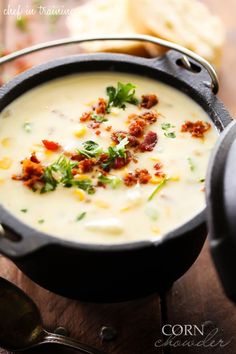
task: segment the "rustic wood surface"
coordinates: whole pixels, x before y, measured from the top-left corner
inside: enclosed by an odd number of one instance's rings
[[[59,325],[65,327],[70,335],[109,354],[157,354],[161,353],[170,354],[188,354],[195,353],[204,354],[211,353],[232,354],[236,353],[236,313],[234,305],[229,302],[223,293],[210,257],[207,242],[201,254],[190,270],[180,279],[176,282],[170,291],[161,298],[156,294],[144,299],[118,304],[106,304],[102,305],[81,303],[63,298],[39,287],[22,274],[9,260],[0,255],[0,275],[12,281],[24,290],[37,304],[41,312],[46,330],[54,331]],[[49,39],[62,37],[67,34],[63,18],[59,18],[54,25],[50,19],[43,17],[34,17],[30,18],[27,25],[30,30],[22,31],[16,28],[14,16],[3,16],[3,10],[8,4],[14,8],[20,3],[26,5],[31,5],[37,2],[27,1],[22,2],[14,0],[7,1],[1,0],[0,5],[0,24],[1,28],[0,41],[6,48],[12,50]],[[221,16],[227,29],[225,46],[220,74],[221,86],[219,95],[232,114],[236,117],[236,103],[234,91],[236,90],[236,25],[235,21],[236,5],[236,0],[228,0],[227,3],[220,0],[204,0],[214,12]],[[220,329],[216,338],[231,342],[224,348],[218,346],[214,348],[178,347],[169,346],[161,348],[155,347],[155,342],[162,338],[161,327],[164,323],[177,324],[192,324],[200,325],[204,324],[208,331],[215,328]],[[9,65],[4,70],[4,75],[12,75],[23,68],[59,56],[78,51],[77,47],[63,49],[49,50],[43,53],[33,55],[23,61],[19,61],[17,65]],[[117,338],[110,342],[102,341],[99,336],[100,331],[103,326],[113,326],[117,331]],[[55,347],[42,347],[28,352],[32,354],[41,353],[60,354],[76,352]],[[48,1],[43,4],[63,4],[72,7],[80,2],[75,0],[65,1]],[[5,351],[0,349],[0,354],[11,354]]]

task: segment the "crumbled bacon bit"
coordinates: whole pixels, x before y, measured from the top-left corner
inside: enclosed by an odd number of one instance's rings
[[[138,147],[140,144],[139,140],[134,136],[133,135],[129,135],[128,137],[128,141],[129,141],[128,147]]]
[[[90,172],[92,171],[94,166],[96,163],[96,159],[92,158],[87,159],[87,158],[79,162],[79,169],[81,173],[85,173]]]
[[[163,166],[161,162],[159,162],[155,164],[154,167],[155,170],[159,171]]]
[[[141,119],[139,118],[135,120],[129,125],[129,133],[134,136],[136,137],[140,137],[143,136],[145,127],[146,127],[146,123],[144,119]]]
[[[127,137],[129,142],[128,147],[137,147],[139,144],[139,140],[134,136],[129,134],[128,132],[124,131],[115,131],[117,132],[113,132],[111,136],[112,141],[113,141],[117,144],[119,144],[120,140],[121,140]]]
[[[147,121],[151,124],[155,123],[157,121],[158,115],[155,111],[150,111],[152,112],[146,112],[141,115],[140,114],[140,118],[141,118]]]
[[[143,152],[148,151],[152,151],[157,143],[158,138],[156,133],[151,131],[149,131],[144,138],[143,142],[140,145],[140,150]]]
[[[89,112],[84,112],[80,118],[81,123],[82,122],[85,122],[91,120],[91,113]]]
[[[128,150],[126,153],[126,156],[127,154],[126,158],[120,157],[116,157],[115,159],[112,167],[115,169],[120,169],[127,165],[131,161],[131,157],[129,156],[128,155]]]
[[[101,133],[101,132],[102,131],[98,130],[94,133],[99,136]]]
[[[140,184],[146,184],[150,181],[151,177],[151,176],[148,171],[147,169],[136,169],[135,171],[135,175],[137,178]]]
[[[146,184],[150,181],[151,177],[151,176],[147,170],[145,169],[136,169],[134,173],[131,172],[127,173],[123,179],[125,185],[130,187],[131,186],[135,185],[138,181],[141,184]]]
[[[95,110],[96,114],[105,114],[106,112],[107,107],[107,103],[105,99],[101,98],[99,98],[98,104],[92,108]]]
[[[154,165],[154,169],[156,170],[155,176],[158,177],[165,178],[166,176],[167,175],[163,172],[161,170],[163,166],[161,162],[159,162]]]
[[[85,155],[81,154],[73,154],[71,155],[70,156],[71,160],[80,162],[81,161],[85,159],[87,157]]]
[[[120,140],[121,140],[127,137],[128,133],[129,132],[118,130],[120,131],[117,131],[113,132],[111,136],[111,140],[117,144],[119,144]]]
[[[42,140],[43,144],[44,145],[46,149],[53,151],[55,151],[59,150],[61,146],[60,145],[59,143],[52,141],[46,140]]]
[[[199,120],[195,122],[187,121],[183,124],[181,128],[181,132],[190,132],[193,138],[194,137],[200,138],[204,137],[204,133],[208,131],[211,127],[211,126],[208,122],[204,122]]]
[[[100,127],[100,123],[99,122],[91,121],[93,122],[89,123],[88,127],[94,129],[96,129]]]
[[[111,132],[112,127],[113,126],[108,126],[104,129],[109,132],[110,130]]]
[[[129,187],[134,185],[137,184],[138,179],[137,178],[133,173],[130,172],[126,174],[123,179],[125,185]]]
[[[42,183],[42,178],[44,171],[43,167],[38,163],[34,162],[29,159],[26,159],[22,161],[22,175],[13,175],[12,178],[13,180],[24,181],[24,185],[30,188],[34,188],[37,183]]]
[[[148,95],[142,95],[141,107],[149,109],[151,108],[158,103],[158,99],[156,95],[154,94],[150,94]]]
[[[35,152],[34,151],[31,155],[30,160],[35,163],[39,164],[40,162],[37,157]]]
[[[157,171],[155,174],[156,177],[162,178],[166,178],[167,175],[165,175],[167,174],[161,171]]]

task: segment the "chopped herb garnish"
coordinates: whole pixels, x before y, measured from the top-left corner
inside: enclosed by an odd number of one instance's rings
[[[202,178],[197,181],[200,183],[204,183],[205,182],[205,178]]]
[[[44,187],[42,188],[41,193],[45,193],[48,192],[53,191],[57,188],[58,184],[62,184],[65,187],[69,188],[75,186],[85,191],[89,194],[95,194],[95,189],[92,184],[92,180],[88,178],[84,180],[76,180],[72,173],[72,169],[78,165],[78,162],[72,161],[61,155],[58,160],[46,168],[44,172],[43,179],[45,183]]]
[[[174,132],[165,132],[164,135],[168,138],[176,138],[176,133]]]
[[[120,141],[118,145],[112,147],[111,145],[106,153],[109,155],[108,160],[101,165],[104,170],[105,170],[112,165],[117,157],[124,158],[126,158],[126,146],[129,142],[128,138],[126,137]]]
[[[68,159],[64,156],[63,155],[59,157],[59,158],[55,163],[51,165],[51,169],[55,172],[57,172],[61,177],[59,181],[61,183],[66,187],[71,187],[73,184],[73,180],[72,169],[78,165],[78,163],[74,161],[72,161]]]
[[[24,132],[30,133],[32,130],[32,126],[30,122],[25,122],[23,126],[23,129],[26,131]]]
[[[193,172],[196,170],[196,166],[192,158],[189,157],[187,160],[189,165],[189,167],[192,173]]]
[[[169,179],[170,178],[165,178],[161,180],[161,181],[156,187],[150,196],[149,195],[148,201],[151,201],[154,197],[163,187]]]
[[[39,225],[40,224],[42,224],[46,221],[43,219],[42,219],[38,220]]]
[[[28,18],[26,16],[22,16],[18,18],[17,18],[15,23],[17,28],[22,31],[25,32],[27,30],[28,24]]]
[[[134,105],[138,105],[139,101],[135,96],[135,90],[136,86],[130,83],[124,84],[120,82],[117,83],[117,88],[113,87],[115,86],[110,86],[106,88],[106,92],[109,98],[108,103],[108,112],[111,107],[116,107],[120,108],[125,109],[126,105],[126,103],[129,103]]]
[[[163,123],[161,126],[161,127],[164,132],[164,136],[166,136],[168,138],[176,138],[176,133],[173,131],[168,131],[172,128],[174,128],[176,127],[170,124],[172,123]]]
[[[105,122],[109,120],[103,115],[99,115],[95,113],[92,113],[92,119],[99,123]]]
[[[110,185],[111,187],[111,188],[115,189],[119,187],[121,183],[121,179],[119,177],[115,176],[109,176],[109,177],[102,174],[101,173],[98,177],[98,181],[106,185]]]
[[[91,195],[95,193],[95,189],[92,183],[92,180],[88,178],[89,179],[80,180],[82,181],[73,180],[73,186],[76,186],[81,189],[85,191],[89,194]]]
[[[95,142],[91,140],[90,140],[88,141],[87,141],[82,144],[83,148],[84,149],[78,149],[78,151],[79,153],[84,155],[89,158],[99,156],[103,151],[101,147]]]
[[[165,123],[161,124],[162,131],[163,130],[170,130],[168,129],[173,128],[175,127],[170,124],[172,123]]]
[[[85,212],[80,213],[77,217],[76,220],[76,221],[80,221],[85,217],[87,213]]]
[[[24,208],[20,210],[22,213],[27,213],[28,211],[28,209],[26,208]]]
[[[56,189],[59,182],[55,179],[53,175],[53,171],[51,166],[47,166],[45,170],[43,176],[43,180],[45,183],[44,187],[41,189],[41,193],[45,193],[53,191]]]

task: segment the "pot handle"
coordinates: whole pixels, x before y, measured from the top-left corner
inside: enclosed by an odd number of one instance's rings
[[[217,94],[219,87],[219,81],[215,70],[211,64],[203,58],[197,54],[190,50],[178,44],[148,35],[141,34],[133,35],[112,35],[90,36],[81,36],[64,38],[52,41],[42,43],[31,46],[15,52],[0,58],[0,65],[11,61],[25,55],[45,49],[66,45],[87,42],[96,41],[123,40],[147,42],[159,45],[166,48],[171,49],[183,54],[183,57],[179,60],[181,60],[183,65],[186,69],[191,70],[192,66],[188,58],[188,57],[194,60],[204,67],[207,71],[211,79],[211,88],[213,93]]]
[[[15,231],[13,231],[10,227],[0,224],[0,253],[7,257],[11,259],[15,259],[24,257],[29,255],[38,250],[45,245],[53,242],[49,242],[46,238],[39,235],[34,231],[34,234],[28,234],[24,237]]]

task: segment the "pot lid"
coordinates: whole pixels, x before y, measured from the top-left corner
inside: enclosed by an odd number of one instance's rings
[[[210,238],[210,247],[215,265],[227,296],[236,302],[236,121],[232,121],[221,135],[213,153],[209,166],[206,185],[207,209],[207,215]]]

